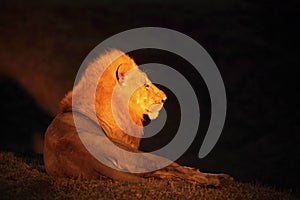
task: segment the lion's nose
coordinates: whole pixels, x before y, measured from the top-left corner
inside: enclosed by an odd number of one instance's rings
[[[165,103],[167,99],[167,97],[165,97],[160,101],[163,103]]]

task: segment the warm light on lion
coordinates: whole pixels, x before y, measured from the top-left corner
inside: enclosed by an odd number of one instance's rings
[[[143,134],[143,125],[144,115],[148,115],[151,120],[157,118],[159,112],[167,98],[163,91],[159,89],[150,81],[145,73],[141,71],[132,59],[125,54],[117,50],[110,50],[104,54],[100,55],[94,62],[90,63],[78,84],[74,87],[73,91],[69,92],[61,102],[60,111],[48,128],[45,136],[44,151],[44,156],[45,166],[47,173],[57,176],[76,177],[91,178],[95,179],[102,175],[118,180],[137,181],[144,181],[145,178],[154,177],[164,179],[180,180],[206,185],[219,185],[221,179],[226,179],[230,176],[223,174],[213,174],[203,173],[195,169],[186,167],[173,163],[166,167],[152,172],[144,173],[128,173],[118,170],[110,168],[93,157],[83,144],[78,135],[74,122],[73,115],[78,116],[84,124],[97,130],[103,130],[108,138],[119,147],[132,152],[139,152],[140,138]],[[92,92],[90,88],[92,82],[97,82],[97,86],[95,95],[93,100],[85,97]],[[72,103],[72,96],[76,92],[82,95],[76,100],[76,104]],[[107,160],[112,160],[116,163],[119,163],[118,158],[105,154]],[[139,166],[146,167],[152,163],[143,162],[138,162]],[[91,114],[95,107],[96,118]],[[125,127],[126,132],[120,127],[118,123]],[[116,103],[112,106],[112,97]],[[116,61],[111,59],[117,57]],[[128,101],[125,100],[129,97]]]

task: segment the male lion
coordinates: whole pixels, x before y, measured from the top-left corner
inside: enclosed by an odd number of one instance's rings
[[[156,118],[160,109],[167,98],[165,94],[154,85],[150,81],[145,73],[141,71],[131,58],[118,50],[110,50],[99,57],[88,66],[80,80],[73,90],[67,94],[60,104],[60,112],[49,126],[46,132],[44,146],[44,157],[46,172],[52,175],[61,176],[91,178],[96,178],[102,175],[118,180],[137,181],[144,181],[145,178],[152,177],[170,179],[181,179],[191,182],[206,185],[219,185],[221,180],[230,176],[223,174],[211,174],[203,173],[195,169],[186,167],[173,163],[161,169],[145,173],[128,173],[123,170],[125,168],[129,171],[134,171],[135,167],[146,168],[154,163],[149,160],[136,160],[133,166],[129,164],[122,164],[118,157],[115,153],[115,149],[120,147],[128,151],[139,153],[138,149],[143,131],[142,124],[143,126],[144,115],[148,115],[151,120]],[[101,141],[107,137],[117,145],[112,149],[104,149],[101,155],[106,160],[114,164],[115,168],[109,167],[96,159],[86,148],[79,136],[79,132],[84,133],[84,137],[88,138],[88,145],[97,149],[104,145]],[[93,83],[97,83],[96,92],[94,98],[88,98],[89,94],[93,92],[91,88]],[[103,130],[107,136],[102,136],[93,134]],[[74,116],[80,121],[79,126],[75,127]],[[79,94],[76,99],[72,105],[72,100],[75,94]],[[125,128],[130,135],[125,133],[124,128]],[[96,116],[92,114],[95,107],[95,112]],[[111,103],[114,97],[115,104]],[[123,125],[121,129],[119,125]]]

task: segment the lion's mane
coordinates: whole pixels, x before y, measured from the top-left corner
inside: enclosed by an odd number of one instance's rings
[[[126,127],[126,130],[132,134],[130,135],[124,133],[114,119],[117,116],[113,116],[111,105],[112,93],[117,83],[116,74],[117,68],[121,65],[126,66],[121,73],[124,74],[133,69],[137,70],[137,77],[141,73],[134,61],[129,56],[118,50],[111,50],[103,54],[91,63],[85,71],[80,80],[73,90],[67,94],[60,104],[60,112],[77,111],[84,114],[93,120],[98,121],[108,137],[118,140],[133,147],[138,148],[140,142],[140,138],[143,134],[143,130],[142,125],[143,117],[136,114],[135,110],[130,110],[131,118],[133,119],[129,119],[124,116],[118,123],[122,122],[122,127]],[[126,113],[125,109],[129,109],[122,103],[115,104],[119,114]],[[88,97],[94,92],[91,85],[98,83],[94,99]],[[97,119],[93,119],[93,109],[96,108],[96,113]],[[77,94],[76,102],[72,102],[72,95]],[[123,97],[122,96],[118,96],[120,103]],[[132,120],[133,120],[137,126],[132,126]],[[135,134],[137,137],[130,136]]]

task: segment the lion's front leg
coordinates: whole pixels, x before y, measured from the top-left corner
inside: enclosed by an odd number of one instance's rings
[[[150,177],[154,177],[163,179],[180,180],[185,180],[189,182],[204,185],[218,186],[220,185],[222,180],[233,180],[233,178],[226,174],[219,174],[203,173],[196,169],[179,165],[175,163],[172,163],[172,164],[164,168],[148,174],[145,176]]]

